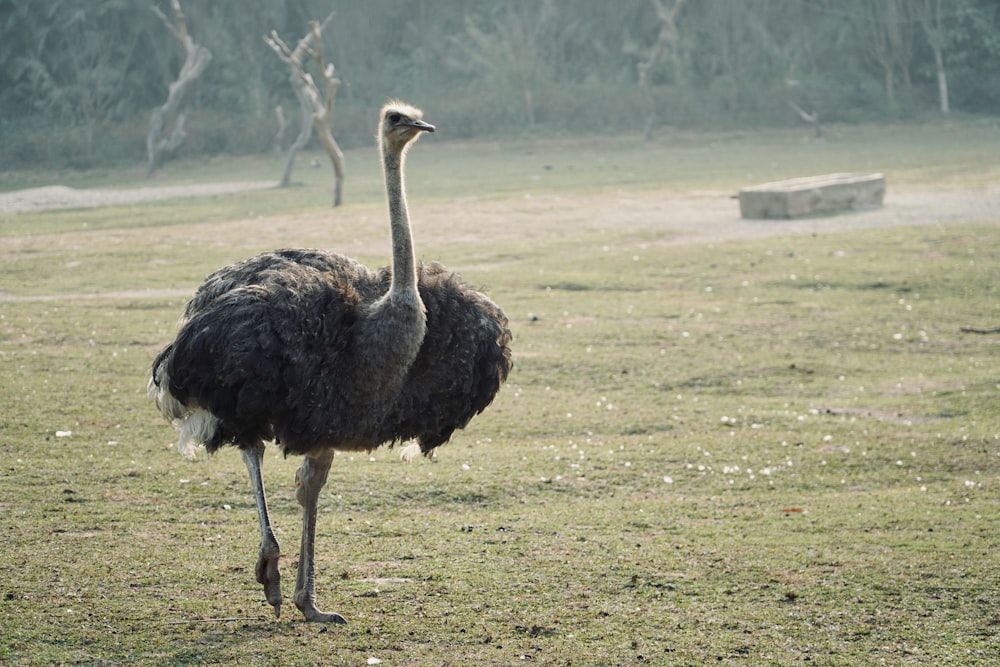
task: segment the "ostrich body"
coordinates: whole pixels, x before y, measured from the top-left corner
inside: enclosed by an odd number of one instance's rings
[[[378,133],[390,214],[393,265],[374,271],[347,257],[312,249],[287,249],[268,252],[210,274],[186,306],[177,338],[154,359],[149,389],[163,415],[180,428],[179,450],[190,457],[202,442],[210,453],[230,444],[241,449],[255,495],[262,539],[255,574],[276,614],[280,617],[279,548],[269,519],[261,472],[265,441],[274,441],[285,453],[305,456],[296,474],[296,498],[303,508],[303,530],[294,602],[308,621],[343,623],[343,617],[316,609],[314,586],[314,546],[318,495],[325,483],[335,451],[357,451],[413,439],[426,456],[490,404],[511,368],[510,333],[503,311],[486,297],[463,284],[458,276],[437,264],[415,264],[403,184],[405,148],[423,132],[434,132],[419,110],[394,100],[381,109]]]

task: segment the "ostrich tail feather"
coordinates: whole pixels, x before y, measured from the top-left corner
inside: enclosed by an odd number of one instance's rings
[[[418,455],[421,454],[421,449],[419,443],[413,440],[400,450],[400,459],[405,463],[410,463],[415,460]]]
[[[149,397],[154,400],[163,417],[180,428],[180,436],[176,446],[178,450],[185,458],[195,459],[197,447],[209,441],[215,434],[219,425],[219,420],[207,410],[190,407],[182,403],[169,392],[169,377],[163,365],[157,365],[148,383],[147,390]]]
[[[180,436],[177,446],[178,451],[186,458],[195,459],[197,448],[213,438],[219,425],[219,419],[206,410],[196,409],[180,421]]]

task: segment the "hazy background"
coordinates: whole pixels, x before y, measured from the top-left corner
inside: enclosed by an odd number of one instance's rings
[[[214,57],[185,103],[187,137],[179,155],[245,154],[270,150],[277,126],[273,108],[283,104],[296,133],[298,113],[286,67],[261,39],[274,28],[292,46],[306,33],[309,20],[337,12],[324,33],[325,54],[342,80],[333,125],[335,135],[345,148],[372,142],[374,109],[391,96],[422,106],[449,138],[634,133],[678,128],[707,129],[805,125],[793,105],[827,123],[921,120],[943,116],[996,119],[1000,112],[1000,3],[996,0],[740,0],[670,0],[509,0],[490,2],[454,0],[182,0],[189,30],[196,43],[209,48]],[[88,167],[143,161],[150,112],[162,102],[185,57],[181,45],[150,8],[154,1],[169,16],[168,0],[0,0],[0,162],[5,170],[38,167]],[[660,18],[675,9],[672,26]],[[940,83],[947,83],[947,108]]]

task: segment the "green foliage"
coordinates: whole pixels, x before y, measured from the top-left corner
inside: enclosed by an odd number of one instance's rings
[[[1000,22],[1000,6],[995,3],[987,5],[969,0],[963,0],[957,3],[957,9],[947,37],[948,43],[947,60],[953,71],[951,83],[955,87],[954,102],[960,108],[997,108],[1000,104],[1000,31],[996,30]]]

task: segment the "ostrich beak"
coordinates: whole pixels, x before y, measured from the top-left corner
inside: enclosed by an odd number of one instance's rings
[[[435,126],[420,120],[413,119],[415,120],[410,120],[407,124],[411,127],[415,129],[429,132],[433,132],[436,130]]]

